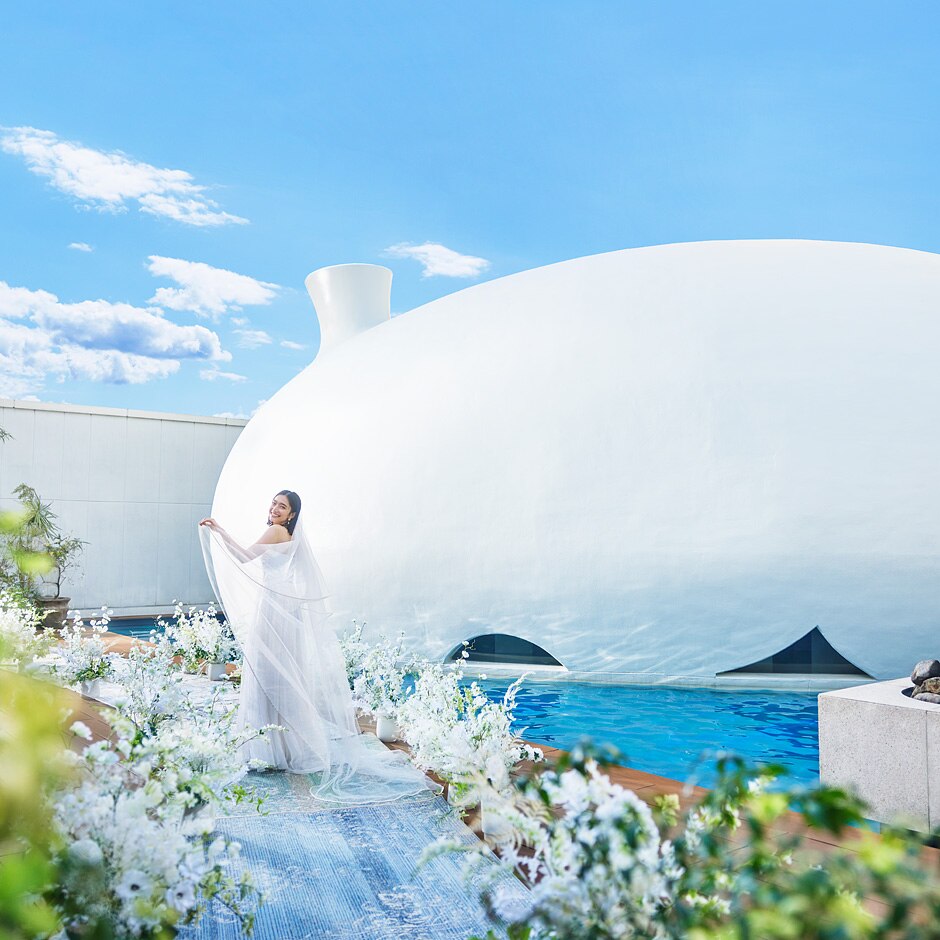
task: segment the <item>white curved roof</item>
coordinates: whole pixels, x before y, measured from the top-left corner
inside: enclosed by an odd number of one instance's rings
[[[386,631],[402,630],[430,656],[441,656],[461,640],[480,633],[508,633],[532,640],[574,670],[708,676],[770,656],[817,625],[837,650],[875,677],[904,674],[920,658],[940,655],[940,499],[936,488],[940,463],[940,255],[868,245],[801,241],[728,241],[659,246],[592,256],[513,275],[455,293],[368,330],[327,351],[267,403],[239,438],[219,482],[214,513],[251,535],[260,525],[273,490],[297,489],[340,619],[356,617]]]

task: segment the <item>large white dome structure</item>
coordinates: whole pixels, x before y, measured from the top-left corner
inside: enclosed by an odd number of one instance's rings
[[[286,487],[301,493],[308,534],[324,570],[340,626],[356,618],[388,633],[404,630],[410,644],[430,658],[445,658],[463,639],[499,633],[532,641],[572,671],[609,675],[711,677],[768,658],[817,628],[837,652],[876,679],[904,674],[920,659],[940,653],[940,255],[862,244],[797,241],[724,241],[623,250],[547,266],[468,288],[388,320],[389,271],[372,266],[340,266],[315,272],[307,281],[324,327],[317,359],[266,403],[239,437],[220,476],[212,512],[239,537],[256,537],[272,493]]]

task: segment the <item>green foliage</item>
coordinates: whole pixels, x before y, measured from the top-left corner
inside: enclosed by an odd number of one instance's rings
[[[597,803],[571,802],[565,812],[557,802],[558,792],[591,793],[574,780],[594,781],[599,767],[608,766],[615,753],[596,749],[587,742],[555,764],[517,782],[516,806],[529,821],[537,820],[538,828],[529,828],[530,846],[544,846],[543,867],[527,880],[531,886],[529,910],[485,939],[527,940],[530,935],[557,940],[610,940],[624,938],[715,940],[936,940],[940,937],[940,869],[923,858],[924,837],[902,829],[883,829],[879,835],[864,828],[866,805],[841,788],[825,786],[780,788],[781,766],[752,766],[732,755],[719,757],[717,783],[697,805],[680,814],[677,797],[659,797],[651,808],[669,870],[657,895],[649,896],[647,871],[637,880],[640,866],[618,869],[610,845],[656,845],[636,827],[631,801],[604,787],[596,788]],[[499,846],[504,858],[519,860],[509,843]],[[565,866],[558,868],[557,847],[564,846]],[[636,916],[638,905],[645,905],[646,921]]]
[[[0,585],[27,597],[36,605],[44,597],[43,578],[53,574],[50,584],[54,591],[50,596],[59,597],[62,579],[66,571],[78,564],[84,544],[82,540],[65,534],[58,528],[57,517],[49,502],[44,502],[36,490],[27,484],[21,483],[13,490],[20,502],[20,510],[0,512]]]
[[[60,693],[50,685],[31,681],[0,669],[0,770],[0,936],[9,940],[23,940],[55,933],[59,923],[57,913],[43,896],[61,875],[55,862],[56,841],[48,805],[42,798],[43,793],[64,783],[69,773],[64,757],[62,736],[59,720],[62,704]]]

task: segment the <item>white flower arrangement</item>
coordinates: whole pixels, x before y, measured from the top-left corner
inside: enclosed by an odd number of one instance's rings
[[[108,630],[110,610],[102,606],[100,619],[90,621],[87,628],[78,611],[70,612],[71,620],[57,633],[60,641],[54,651],[52,667],[54,676],[66,685],[71,685],[106,678],[113,672],[112,656],[107,653],[104,635]]]
[[[462,850],[466,859],[465,877],[475,882],[490,910],[506,923],[526,923],[536,937],[605,938],[666,937],[660,928],[661,916],[673,902],[683,871],[668,840],[663,840],[650,808],[631,791],[611,781],[591,759],[557,771],[554,767],[510,790],[496,788],[483,779],[477,785],[490,812],[494,812],[502,823],[487,840],[498,849],[499,865],[481,864],[482,851],[465,852],[467,847],[443,840],[425,850],[423,861],[449,851]],[[501,870],[518,872],[531,888],[523,900],[517,893],[493,887]]]
[[[113,679],[121,688],[121,693],[113,703],[119,714],[128,719],[144,734],[153,735],[161,723],[182,713],[187,709],[189,700],[183,684],[182,670],[174,661],[175,652],[168,638],[154,631],[151,635],[152,645],[133,644],[125,657],[115,657]]]
[[[41,619],[39,613],[27,602],[18,598],[8,591],[0,590],[0,662],[7,662],[16,665],[22,669],[47,652],[50,644],[50,636],[37,632]]]
[[[415,667],[415,660],[404,656],[404,633],[393,641],[382,635],[375,644],[368,645],[361,642],[361,627],[348,649],[361,649],[361,655],[352,680],[352,688],[355,704],[364,711],[376,716],[383,716],[394,719],[398,708],[405,699],[407,692],[407,678]],[[350,671],[347,657],[347,677]]]
[[[355,681],[362,672],[363,664],[370,650],[370,645],[363,637],[363,633],[366,623],[353,620],[353,632],[343,634],[339,640],[340,645],[344,660],[348,684],[352,691],[355,686]]]
[[[179,786],[179,774],[153,774],[148,757],[135,741],[131,724],[118,722],[115,726],[117,742],[101,741],[88,746],[77,760],[85,771],[81,784],[58,795],[54,802],[54,822],[63,846],[62,868],[68,875],[58,887],[58,900],[66,915],[66,933],[80,933],[85,926],[107,922],[112,935],[132,937],[164,936],[167,929],[196,920],[212,897],[228,905],[249,931],[259,897],[247,873],[236,879],[229,869],[238,856],[238,846],[211,835],[212,820],[187,814],[192,795]],[[77,722],[72,729],[79,737],[91,737],[86,727]]]
[[[543,752],[524,743],[513,730],[513,718],[517,693],[524,677],[511,684],[501,701],[492,701],[476,682],[464,687],[460,663],[447,667],[437,664],[426,666],[419,671],[413,690],[397,709],[397,719],[410,746],[414,762],[423,769],[433,771],[451,785],[452,801],[464,806],[479,802],[481,782],[498,792],[509,786],[511,769],[521,760],[542,760]]]
[[[280,729],[274,725],[256,729],[240,729],[237,724],[237,709],[223,702],[219,695],[214,695],[206,706],[161,722],[151,736],[138,736],[127,757],[134,762],[136,773],[161,780],[165,788],[180,794],[188,809],[198,809],[203,806],[222,808],[231,803],[238,803],[247,798],[260,806],[260,801],[251,790],[240,783],[250,769],[263,769],[268,766],[259,760],[246,761],[242,754],[242,745],[262,735]]]
[[[229,626],[220,619],[218,609],[211,602],[204,610],[190,605],[187,611],[182,603],[176,602],[173,622],[157,621],[173,644],[175,653],[181,657],[187,669],[195,672],[203,662],[214,663],[225,663],[234,661],[240,656],[240,648]]]

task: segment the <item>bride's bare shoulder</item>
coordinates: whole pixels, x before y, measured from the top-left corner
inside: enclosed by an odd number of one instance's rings
[[[277,544],[290,541],[292,537],[282,525],[271,525],[265,531],[255,544]]]

